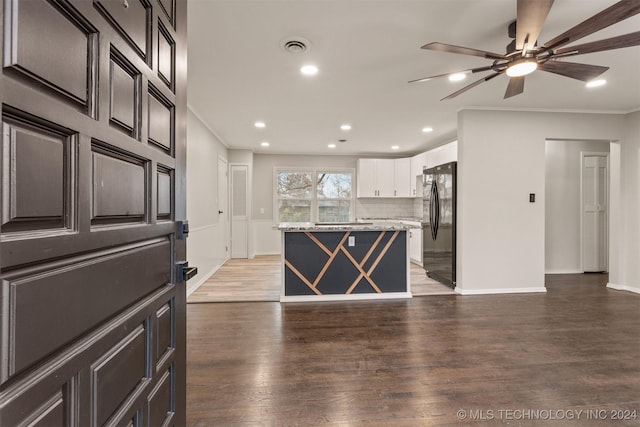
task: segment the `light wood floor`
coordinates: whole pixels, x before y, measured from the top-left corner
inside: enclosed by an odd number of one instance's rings
[[[230,259],[208,280],[189,296],[188,303],[221,302],[274,301],[279,301],[281,284],[281,255],[264,255],[257,256],[253,259]],[[411,293],[415,296],[455,294],[452,289],[427,277],[423,269],[412,263],[410,273]]]
[[[640,295],[605,288],[606,275],[549,276],[546,294],[525,294],[466,296],[452,295],[400,300],[283,304],[270,302],[214,304],[190,304],[187,308],[187,424],[191,426],[305,426],[411,427],[430,426],[536,426],[565,427],[639,426],[640,413]],[[542,416],[539,420],[524,418],[523,411]]]

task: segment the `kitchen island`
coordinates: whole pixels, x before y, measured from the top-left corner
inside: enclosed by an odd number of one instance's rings
[[[280,300],[284,302],[396,298],[411,298],[409,279],[409,266],[407,232],[411,226],[397,222],[365,223],[280,223],[278,229],[282,231],[282,283]]]

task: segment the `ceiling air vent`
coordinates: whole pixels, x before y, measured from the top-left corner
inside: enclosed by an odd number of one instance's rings
[[[307,52],[310,49],[311,45],[310,41],[302,37],[289,37],[281,40],[281,46],[286,52],[294,54],[299,54]]]

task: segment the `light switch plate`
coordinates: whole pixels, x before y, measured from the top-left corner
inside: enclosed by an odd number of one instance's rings
[[[348,239],[348,246],[351,247],[355,246],[355,236],[349,236]]]

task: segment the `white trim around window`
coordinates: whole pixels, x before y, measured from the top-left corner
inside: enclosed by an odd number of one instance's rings
[[[354,221],[355,215],[356,188],[355,183],[355,168],[336,168],[314,167],[308,168],[286,167],[275,167],[273,175],[273,216],[275,225],[281,222],[337,222]],[[317,179],[319,173],[336,174],[349,174],[349,185],[348,192],[351,197],[340,197],[339,194],[345,194],[347,189],[342,187],[337,191],[333,185],[333,197],[318,197]],[[305,178],[301,177],[292,177],[292,181],[296,184],[300,184],[300,188],[291,192],[290,197],[280,197],[278,178],[280,173],[310,175],[309,186],[308,190],[303,190]],[[286,201],[293,205],[298,204],[302,211],[295,212],[295,208],[284,221],[280,217],[280,206],[282,201]],[[345,202],[348,206],[349,211],[347,215],[340,213],[340,202]],[[323,204],[327,210],[324,214],[325,218],[321,218],[320,210]],[[303,212],[308,201],[309,209],[308,216]],[[334,206],[333,214],[330,205]]]

